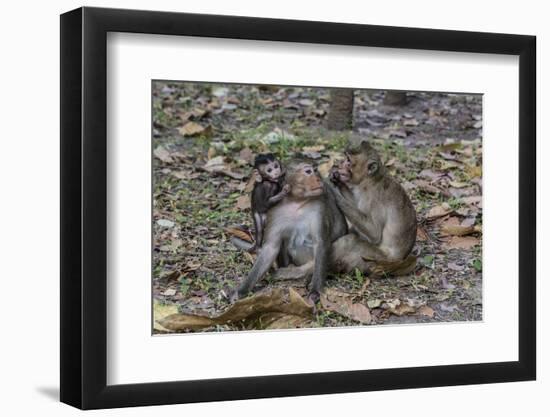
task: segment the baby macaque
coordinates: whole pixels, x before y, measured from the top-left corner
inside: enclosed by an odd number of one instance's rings
[[[284,185],[285,173],[278,159],[272,153],[260,154],[255,158],[253,175],[255,175],[256,180],[251,196],[251,208],[255,231],[255,242],[250,251],[254,251],[260,248],[263,242],[263,236],[268,210],[278,203],[289,193],[290,187],[288,184]]]

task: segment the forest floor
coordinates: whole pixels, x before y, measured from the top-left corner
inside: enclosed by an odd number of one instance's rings
[[[329,89],[164,82],[153,82],[153,297],[155,321],[175,312],[214,317],[231,307],[227,295],[250,271],[255,256],[236,249],[229,240],[236,226],[252,227],[247,185],[251,172],[251,164],[256,153],[273,152],[284,162],[296,157],[310,158],[323,176],[340,157],[351,136],[367,138],[379,151],[390,173],[407,191],[416,209],[419,227],[413,254],[417,257],[416,268],[403,277],[367,277],[360,273],[329,275],[325,292],[329,298],[307,323],[308,327],[464,321],[482,320],[482,145],[481,96],[437,93],[407,93],[408,103],[402,106],[383,105],[384,91],[356,90],[353,129],[349,132],[331,132],[324,129],[329,103]],[[256,285],[255,291],[262,295],[278,287],[291,287],[303,296],[306,292],[303,282],[274,281],[269,277]],[[240,323],[219,322],[204,328],[208,331],[244,329]],[[368,316],[368,321],[351,313],[341,305],[361,307]],[[169,330],[155,323],[155,332],[165,332]]]

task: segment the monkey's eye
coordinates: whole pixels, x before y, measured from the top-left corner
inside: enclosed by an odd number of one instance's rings
[[[268,173],[272,172],[272,168],[268,168],[267,171]]]
[[[313,170],[309,168],[305,170],[305,172],[308,176],[309,175],[313,174]]]

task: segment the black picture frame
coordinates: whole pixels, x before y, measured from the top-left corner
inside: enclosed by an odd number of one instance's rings
[[[61,355],[61,401],[79,408],[88,409],[308,395],[532,380],[536,378],[536,120],[536,38],[531,36],[347,24],[162,12],[94,8],[84,7],[61,15]],[[106,41],[108,32],[122,32],[363,46],[515,55],[519,57],[519,294],[519,361],[507,362],[264,376],[107,386],[107,311],[107,184]]]

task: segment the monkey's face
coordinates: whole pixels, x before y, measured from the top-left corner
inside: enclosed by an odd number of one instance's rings
[[[352,150],[346,154],[347,157],[345,162],[343,163],[348,173],[349,177],[348,182],[351,184],[357,184],[367,177],[373,178],[382,173],[382,166],[380,158],[376,150],[370,146],[367,142],[362,142],[360,149]],[[339,174],[342,178],[342,173]],[[342,180],[346,183],[345,179]]]
[[[292,197],[299,198],[308,198],[322,195],[324,191],[323,184],[320,177],[311,164],[302,163],[293,169],[288,179],[291,189],[290,193]]]
[[[265,164],[259,166],[258,169],[262,177],[267,180],[274,182],[278,181],[282,174],[282,169],[279,161],[275,160],[274,161],[270,161]]]
[[[348,183],[350,181],[351,177],[351,162],[350,155],[346,153],[346,157],[345,160],[340,163],[337,167],[336,171],[338,180],[344,183]]]

